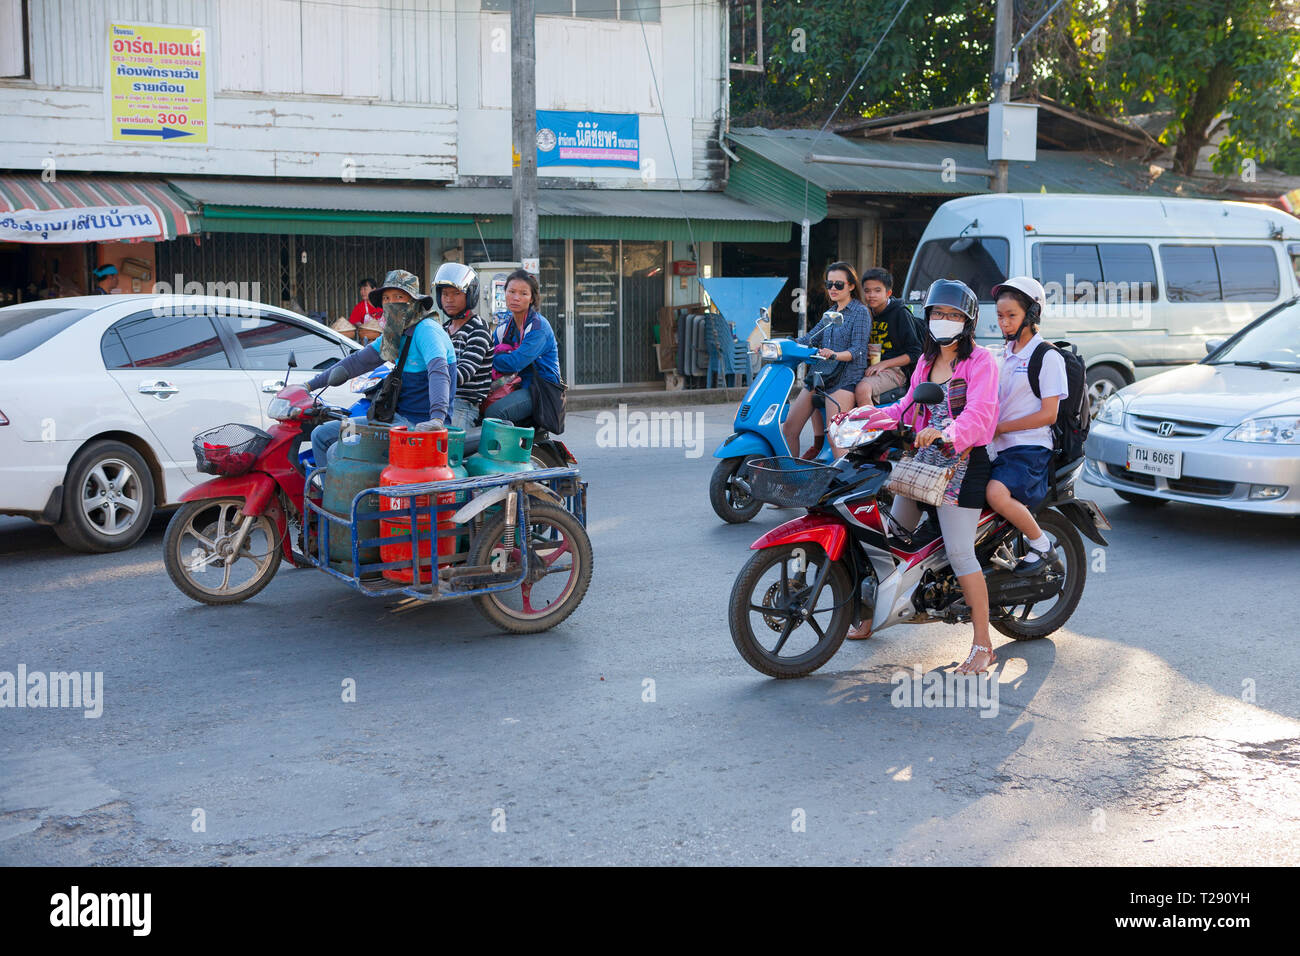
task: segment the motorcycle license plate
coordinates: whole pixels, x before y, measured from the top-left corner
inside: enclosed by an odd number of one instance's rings
[[[1128,444],[1126,467],[1129,471],[1177,479],[1181,477],[1181,452],[1163,450]]]

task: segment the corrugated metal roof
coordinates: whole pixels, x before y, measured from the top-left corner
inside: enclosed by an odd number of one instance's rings
[[[729,131],[728,138],[740,148],[743,166],[746,150],[803,178],[827,193],[876,193],[955,196],[990,192],[988,177],[957,172],[948,183],[939,172],[804,162],[810,151],[825,155],[867,158],[938,165],[951,158],[956,166],[988,168],[985,146],[929,141],[858,141],[827,133],[820,136],[813,130],[772,130],[749,128]],[[1210,195],[1194,181],[1166,171],[1153,178],[1146,164],[1097,153],[1040,151],[1034,163],[1011,162],[1007,173],[1010,192],[1080,193],[1113,194],[1140,193],[1150,195],[1202,197]]]
[[[317,183],[250,181],[194,178],[169,180],[174,187],[199,204],[291,210],[324,210],[494,216],[511,215],[513,197],[509,189],[495,188],[396,186],[362,183]],[[600,189],[540,189],[539,194],[539,216],[615,216],[625,218],[671,219],[692,218],[774,223],[784,221],[781,216],[720,192],[699,191]]]

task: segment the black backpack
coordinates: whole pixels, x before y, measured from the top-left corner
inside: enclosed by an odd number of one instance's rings
[[[1085,366],[1074,345],[1066,340],[1053,343],[1042,342],[1035,350],[1028,363],[1029,382],[1034,395],[1041,400],[1039,376],[1044,358],[1049,349],[1061,353],[1065,366],[1068,394],[1059,404],[1057,420],[1052,428],[1054,446],[1053,473],[1058,469],[1083,457],[1083,446],[1089,432],[1091,417],[1087,391]]]

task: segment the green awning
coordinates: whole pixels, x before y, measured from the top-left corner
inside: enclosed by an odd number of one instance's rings
[[[726,136],[741,161],[731,164],[727,194],[799,221],[804,215],[806,187],[808,218],[815,223],[825,216],[827,198],[878,194],[955,197],[992,192],[987,177],[967,172],[956,172],[956,168],[988,168],[985,145],[916,140],[879,141],[804,130],[732,129]],[[1008,163],[1009,191],[1195,197],[1207,196],[1202,184],[1139,161],[1101,153],[1039,149],[1036,161]],[[806,162],[811,152],[822,155],[955,167],[952,173],[944,175],[940,171]]]
[[[347,183],[332,184],[201,179],[173,179],[170,184],[199,210],[198,231],[215,232],[456,238],[481,233],[484,238],[505,239],[512,237],[511,190],[499,188],[400,186]],[[625,239],[748,242],[784,242],[790,238],[790,220],[771,210],[753,206],[732,195],[702,191],[595,189],[542,189],[539,194],[539,232],[542,239]]]

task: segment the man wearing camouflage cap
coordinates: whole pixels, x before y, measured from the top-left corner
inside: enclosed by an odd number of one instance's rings
[[[402,269],[388,272],[381,286],[370,293],[370,304],[383,307],[385,319],[384,333],[380,338],[317,375],[306,384],[310,390],[339,385],[386,362],[397,363],[405,345],[407,350],[392,424],[424,430],[444,427],[454,395],[456,377],[454,348],[449,336],[435,317],[427,317],[434,305],[432,296],[420,294],[418,277]],[[342,422],[328,422],[313,430],[311,438],[317,467],[325,465],[328,448],[338,440]],[[366,417],[356,417],[354,423],[366,424]]]

